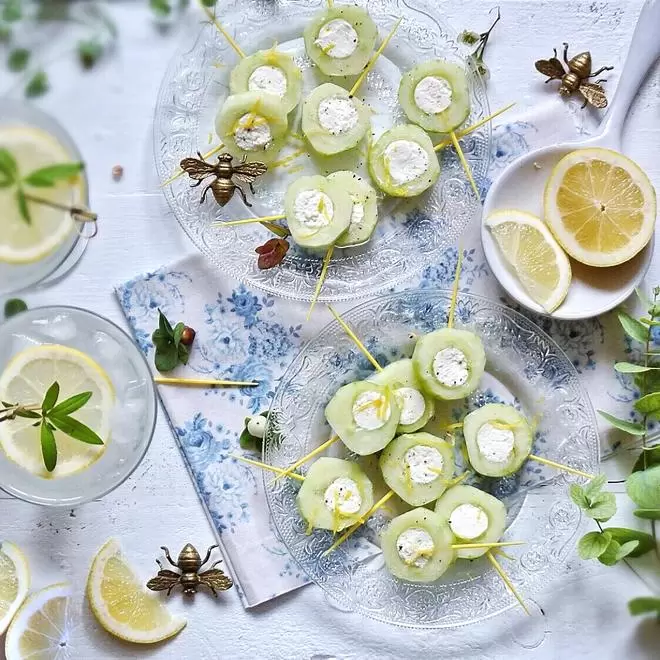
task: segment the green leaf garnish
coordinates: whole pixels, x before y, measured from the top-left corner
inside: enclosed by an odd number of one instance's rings
[[[152,334],[152,338],[155,348],[155,362],[156,368],[160,371],[171,371],[179,364],[187,364],[190,356],[190,348],[182,342],[182,338],[187,325],[179,321],[174,328],[159,308],[159,326]]]
[[[648,508],[641,508],[633,511],[633,513],[636,517],[644,519],[656,520],[660,520],[660,509],[656,508],[652,509]]]
[[[6,319],[8,319],[28,309],[27,304],[22,300],[17,298],[13,298],[6,301],[4,307],[4,315]]]
[[[16,198],[20,215],[27,224],[30,225],[32,224],[31,216],[29,210],[26,197],[23,189],[19,187],[16,192]]]
[[[608,527],[602,531],[609,533],[612,539],[623,545],[630,541],[636,541],[638,544],[635,549],[630,552],[628,556],[635,557],[639,557],[653,549],[656,545],[652,535],[642,531],[626,528]]]
[[[602,410],[597,410],[597,412],[607,420],[611,424],[617,428],[629,434],[637,436],[643,436],[646,432],[645,426],[639,423],[632,422],[618,418]]]
[[[30,50],[23,48],[15,48],[8,54],[7,66],[10,71],[15,72],[20,72],[26,69],[30,59]]]
[[[636,615],[652,613],[658,615],[660,618],[660,598],[650,597],[640,597],[630,600],[628,604],[629,611],[631,615]]]
[[[0,148],[0,187],[5,187],[16,182],[18,177],[18,165],[13,155],[5,148]]]
[[[71,437],[85,443],[95,445],[104,445],[103,440],[91,429],[84,424],[67,415],[55,414],[52,411],[48,416],[49,421],[58,429]]]
[[[50,472],[54,471],[57,463],[57,448],[54,434],[45,418],[41,423],[40,438],[41,443],[42,455],[46,469]]]
[[[69,398],[52,408],[51,415],[69,415],[83,407],[89,400],[92,396],[92,392],[83,392]]]
[[[49,88],[49,83],[47,74],[42,70],[35,72],[26,85],[24,92],[26,97],[31,98],[36,98],[46,93]]]
[[[41,408],[43,414],[47,414],[55,405],[59,396],[60,388],[58,382],[54,382],[48,389],[44,397]]]
[[[55,186],[58,182],[71,179],[79,174],[84,167],[84,163],[79,162],[73,163],[63,163],[44,167],[34,171],[24,177],[23,182],[28,185],[35,187],[50,187]]]
[[[631,338],[643,344],[646,343],[648,336],[648,329],[642,323],[625,312],[618,312],[618,318],[626,334]]]
[[[655,414],[660,412],[660,392],[652,392],[642,397],[635,402],[634,407],[637,411],[643,414]]]
[[[599,521],[608,521],[616,512],[616,500],[614,494],[607,492],[602,492],[602,487],[605,483],[606,478],[605,475],[599,475],[593,479],[584,487],[577,484],[572,484],[569,489],[569,493],[572,500],[584,511],[587,516]]]
[[[5,0],[3,9],[2,14],[2,19],[7,22],[16,22],[20,20],[23,15],[21,3],[21,0]]]
[[[173,370],[178,364],[178,351],[173,342],[169,342],[165,347],[157,349],[155,356],[155,365],[158,371],[165,372]]]
[[[636,472],[642,470],[652,467],[656,465],[660,465],[660,444],[652,448],[645,448],[643,449],[634,466],[632,472]]]
[[[157,16],[162,17],[168,17],[172,10],[169,0],[149,0],[149,4],[151,9]]]
[[[81,40],[77,46],[77,52],[81,65],[86,69],[92,68],[100,58],[105,50],[103,46],[97,39]]]
[[[581,558],[586,560],[598,558],[606,550],[610,543],[612,537],[609,533],[593,532],[589,532],[582,537],[578,543],[578,553]]]
[[[657,367],[646,366],[644,365],[640,365],[628,362],[619,362],[614,365],[614,369],[620,373],[642,373],[658,369]]]
[[[645,470],[632,473],[626,480],[626,491],[635,504],[642,509],[660,509],[660,466],[655,466]]]
[[[163,313],[158,308],[159,320],[159,328],[162,334],[168,337],[173,340],[174,338],[173,329],[170,323]]]

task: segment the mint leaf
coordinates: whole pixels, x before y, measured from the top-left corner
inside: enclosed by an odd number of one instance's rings
[[[636,472],[642,470],[652,467],[656,465],[660,465],[660,445],[643,450],[634,465],[632,472]]]
[[[607,480],[606,475],[601,473],[590,480],[584,487],[584,493],[587,499],[590,500],[601,492],[602,488],[605,484]]]
[[[636,541],[638,544],[634,550],[628,554],[632,557],[638,557],[652,550],[655,546],[655,542],[651,534],[641,531],[627,528],[607,527],[603,531],[609,533],[614,540],[623,545],[630,541]]]
[[[52,187],[61,181],[65,181],[77,176],[85,166],[80,162],[74,163],[67,163],[52,165],[33,171],[24,178],[24,183],[35,187]]]
[[[650,371],[657,370],[657,367],[651,367],[628,362],[619,362],[614,365],[614,369],[620,373],[624,373],[628,374],[633,373],[644,373]]]
[[[607,420],[610,424],[623,431],[631,435],[640,436],[645,435],[646,431],[645,427],[641,424],[627,421],[616,417],[602,410],[597,410],[598,413]]]
[[[642,323],[625,312],[618,312],[618,318],[626,334],[631,338],[641,343],[646,343],[648,337],[649,331]]]
[[[640,543],[636,540],[632,540],[625,543],[621,544],[616,554],[616,560],[619,561],[634,552]]]
[[[660,466],[655,466],[649,469],[632,473],[626,480],[626,490],[630,498],[642,509],[660,509]]]
[[[158,371],[167,372],[172,370],[178,365],[178,352],[176,347],[173,342],[169,342],[166,346],[157,349],[155,355],[155,365]]]
[[[600,556],[606,550],[610,543],[612,537],[609,533],[593,532],[589,532],[580,539],[577,547],[580,558],[585,560],[594,559]]]
[[[4,307],[4,315],[6,319],[8,319],[28,309],[27,304],[22,300],[17,298],[13,298],[6,301]]]
[[[660,616],[660,598],[650,597],[639,597],[629,601],[628,605],[629,611],[631,615],[636,615],[652,613]]]
[[[26,197],[24,192],[22,188],[18,188],[16,192],[16,198],[20,215],[26,223],[26,224],[31,225],[32,223],[31,217],[28,206]]]
[[[173,329],[170,323],[163,313],[158,308],[159,318],[159,328],[162,334],[166,336],[172,340],[174,339],[174,334]]]
[[[655,414],[660,412],[660,392],[654,392],[641,397],[634,404],[634,408],[639,412],[643,414]]]
[[[4,7],[2,13],[2,19],[7,22],[14,22],[18,21],[22,18],[23,14],[21,4],[21,0],[5,0]]]
[[[48,389],[44,397],[42,404],[42,412],[47,413],[56,403],[59,396],[60,388],[58,382],[54,382]]]
[[[168,17],[172,10],[169,0],[149,0],[149,5],[151,9],[157,16],[162,17]]]
[[[174,328],[173,335],[173,340],[176,346],[178,347],[181,341],[181,337],[183,332],[185,328],[185,324],[179,321]]]
[[[616,504],[616,499],[613,493],[606,492],[601,493],[591,500],[590,504],[585,510],[585,514],[592,519],[603,522],[607,521],[615,514],[617,509]]]
[[[5,187],[15,182],[18,177],[18,165],[13,155],[5,148],[0,148],[0,187]]]
[[[47,74],[42,70],[36,72],[28,82],[24,91],[25,96],[29,98],[35,98],[41,96],[47,92],[49,88],[49,83]]]
[[[67,415],[55,414],[51,411],[48,415],[48,419],[54,426],[67,435],[75,439],[88,444],[97,445],[104,445],[103,440],[91,429],[84,424]]]
[[[189,358],[189,347],[184,345],[180,343],[177,348],[178,355],[178,359],[182,364],[187,365]]]
[[[211,8],[215,6],[217,0],[201,0],[202,4],[207,7]]]
[[[660,509],[656,508],[655,509],[647,508],[642,508],[640,509],[636,509],[633,513],[636,517],[644,519],[656,520],[660,520]]]
[[[55,469],[57,462],[57,448],[54,435],[46,420],[44,419],[41,424],[40,438],[42,455],[46,469],[51,472]]]
[[[20,72],[26,69],[30,58],[30,50],[23,48],[13,48],[8,55],[7,65],[8,69],[13,72]]]
[[[587,509],[590,503],[587,499],[583,489],[580,485],[576,484],[571,484],[569,490],[569,494],[571,498],[576,505],[582,509]]]
[[[598,561],[605,565],[610,566],[617,564],[617,555],[621,549],[621,545],[615,540],[610,540],[610,541],[605,551],[598,556]]]
[[[50,414],[53,415],[69,415],[81,408],[87,403],[92,396],[92,392],[84,392],[73,396],[60,403],[51,409]]]
[[[102,56],[104,49],[103,45],[97,39],[91,39],[87,40],[78,41],[77,49],[78,57],[81,64],[85,69],[91,69]]]

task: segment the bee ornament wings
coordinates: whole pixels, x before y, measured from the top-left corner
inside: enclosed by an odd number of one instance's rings
[[[605,108],[608,103],[604,90],[599,84],[595,83],[584,82],[580,84],[578,89],[579,91],[585,99],[583,107],[589,103],[597,108]]]
[[[200,583],[208,587],[217,598],[217,591],[224,591],[230,589],[233,585],[232,579],[219,569],[213,568],[199,574]]]
[[[216,166],[208,163],[203,159],[202,155],[198,153],[199,159],[190,157],[183,159],[180,163],[181,169],[188,174],[190,178],[199,182],[193,185],[196,186],[200,184],[202,180],[210,176],[215,175],[216,170]]]
[[[147,588],[154,591],[162,591],[167,590],[167,595],[169,595],[173,589],[180,581],[181,575],[175,572],[167,569],[163,569],[162,565],[157,576],[149,580],[147,584]]]
[[[566,72],[560,60],[556,56],[556,50],[555,52],[555,56],[547,60],[542,59],[535,62],[535,68],[544,75],[548,76],[546,83],[555,79],[560,79],[564,76]]]

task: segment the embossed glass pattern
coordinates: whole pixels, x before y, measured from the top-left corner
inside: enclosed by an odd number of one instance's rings
[[[229,204],[221,209],[209,194],[206,202],[200,206],[201,188],[191,190],[188,176],[180,176],[163,191],[182,228],[205,256],[220,269],[246,283],[281,297],[310,300],[321,268],[321,257],[293,246],[280,267],[259,271],[254,249],[273,236],[259,224],[217,229],[210,226],[213,221],[243,218],[281,213],[287,183],[304,174],[350,169],[366,174],[364,163],[365,149],[323,160],[306,155],[303,142],[292,139],[281,155],[300,153],[298,157],[275,168],[256,183],[252,209],[245,206],[237,193]],[[453,151],[444,149],[440,156],[442,171],[439,181],[426,194],[411,200],[381,199],[379,227],[370,242],[360,247],[335,251],[321,295],[320,301],[347,300],[371,294],[402,281],[438,260],[444,248],[456,241],[480,208]],[[228,94],[228,76],[239,58],[215,27],[207,23],[193,41],[175,56],[163,80],[157,104],[154,129],[155,162],[162,183],[176,173],[182,158],[208,152],[218,141],[213,129],[216,111]],[[404,18],[396,34],[358,94],[373,109],[372,124],[376,132],[407,121],[396,99],[400,74],[422,60],[440,57],[465,64],[468,71],[472,105],[468,125],[489,114],[484,84],[457,43],[454,32],[444,25],[432,0],[358,0],[353,3],[367,7],[384,37],[399,17]],[[222,4],[222,22],[247,54],[273,45],[274,41],[292,55],[304,73],[304,95],[323,80],[312,68],[300,37],[311,16],[325,5],[325,0],[232,0]],[[477,181],[484,180],[489,160],[490,125],[486,125],[461,141]]]
[[[488,363],[479,389],[464,402],[450,402],[436,411],[436,424],[461,420],[467,411],[493,401],[507,402],[519,407],[535,427],[534,454],[592,473],[598,472],[599,449],[594,410],[571,362],[551,338],[521,314],[478,296],[462,293],[457,303],[455,327],[474,331],[483,339]],[[332,543],[332,534],[317,529],[308,535],[295,503],[299,483],[285,479],[274,482],[271,474],[265,477],[268,501],[276,528],[290,552],[307,574],[340,606],[383,621],[404,626],[442,628],[474,623],[518,605],[486,560],[458,561],[438,582],[426,585],[398,581],[387,572],[380,557],[359,563],[342,546],[325,558],[322,554]],[[572,554],[582,521],[579,510],[568,498],[568,484],[576,478],[528,460],[517,474],[501,479],[470,480],[503,500],[509,512],[504,540],[523,540],[527,545],[506,549],[514,561],[500,560],[521,594],[527,598],[540,588],[545,588]],[[305,347],[285,372],[273,401],[263,460],[284,468],[326,440],[331,433],[322,413],[329,399],[342,384],[365,377],[374,370],[335,321]],[[450,294],[445,291],[428,289],[384,295],[355,307],[343,316],[382,365],[411,354],[415,343],[410,333],[422,334],[446,325]],[[373,517],[358,533],[372,541],[386,520],[382,515]],[[460,451],[461,439],[456,446],[457,474],[466,466]]]

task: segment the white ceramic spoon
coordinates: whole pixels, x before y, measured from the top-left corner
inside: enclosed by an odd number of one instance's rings
[[[621,151],[622,128],[629,109],[647,73],[660,54],[660,0],[647,0],[641,11],[629,51],[614,98],[596,136],[586,141],[554,145],[532,151],[510,164],[492,186],[484,202],[483,221],[494,211],[508,208],[519,209],[543,217],[543,193],[546,181],[555,164],[567,153],[578,148],[599,146]],[[588,267],[571,260],[573,279],[567,298],[551,316],[563,319],[579,319],[592,317],[610,310],[626,299],[640,282],[652,260],[654,239],[633,259],[619,266],[608,268]],[[485,254],[492,271],[511,297],[534,312],[545,313],[543,309],[528,296],[503,258],[496,243],[482,221],[481,235]]]

